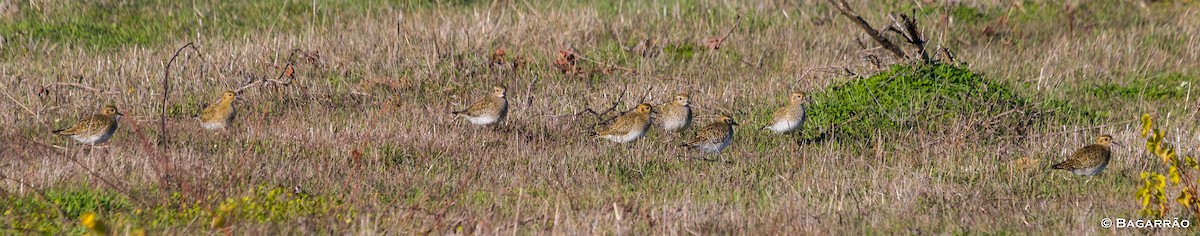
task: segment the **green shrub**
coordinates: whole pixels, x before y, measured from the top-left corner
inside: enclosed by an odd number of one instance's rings
[[[808,109],[808,119],[803,132],[808,139],[820,138],[822,130],[838,127],[825,134],[834,137],[859,138],[869,137],[877,131],[887,134],[920,130],[928,132],[939,132],[954,128],[970,128],[983,136],[1014,135],[1024,134],[1033,125],[1046,122],[1052,113],[1058,118],[1091,119],[1092,114],[1080,109],[1070,109],[1066,103],[1035,104],[1013,91],[1008,85],[994,82],[961,66],[949,64],[919,65],[893,65],[889,70],[864,78],[860,78],[811,94]]]

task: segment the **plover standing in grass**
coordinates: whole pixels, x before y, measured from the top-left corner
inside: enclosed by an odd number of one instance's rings
[[[652,120],[651,115],[652,108],[651,104],[641,103],[634,110],[617,118],[613,123],[597,132],[597,137],[606,139],[620,143],[627,143],[635,140],[643,136],[651,125]]]
[[[203,128],[207,130],[216,130],[226,128],[232,121],[236,115],[236,108],[232,105],[236,97],[236,92],[232,91],[225,91],[219,101],[203,109],[199,116],[200,123]]]
[[[806,118],[805,106],[804,103],[806,99],[805,93],[801,92],[795,92],[789,98],[789,104],[773,113],[771,123],[763,128],[779,133],[785,133],[804,128],[803,124]]]
[[[504,120],[507,114],[508,105],[505,86],[500,85],[493,87],[493,93],[485,98],[479,100],[465,110],[453,111],[456,116],[463,116],[474,125],[489,125],[496,124]]]
[[[690,105],[690,97],[686,94],[681,93],[676,95],[673,101],[662,106],[658,115],[659,120],[665,130],[669,132],[681,132],[686,129],[691,125],[692,117],[692,111]]]
[[[684,143],[680,146],[695,148],[710,153],[718,153],[730,145],[733,137],[734,131],[732,126],[738,125],[732,117],[722,115],[714,122],[704,127],[698,131],[695,138],[689,142]]]
[[[93,145],[105,142],[110,139],[117,128],[118,124],[118,120],[123,114],[119,112],[114,105],[105,105],[100,112],[82,120],[70,128],[52,131],[56,134],[70,137],[84,144]]]
[[[1070,158],[1062,162],[1052,166],[1053,169],[1067,170],[1077,175],[1092,176],[1098,174],[1105,169],[1111,158],[1111,152],[1109,146],[1113,143],[1111,135],[1100,135],[1097,139],[1095,144],[1088,145],[1074,152]]]

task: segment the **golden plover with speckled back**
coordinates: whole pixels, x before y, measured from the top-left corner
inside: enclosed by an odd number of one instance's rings
[[[597,134],[597,137],[620,143],[629,143],[643,136],[651,125],[652,119],[651,117],[652,105],[644,103],[638,105],[634,110],[618,118],[610,125],[601,129]]]
[[[119,112],[114,105],[107,105],[102,108],[100,113],[91,116],[80,121],[70,128],[52,131],[56,134],[70,137],[84,144],[93,145],[105,142],[112,137],[118,125],[118,120],[123,114]]]
[[[690,97],[686,94],[680,93],[675,96],[673,101],[667,104],[660,106],[660,111],[657,117],[664,129],[669,132],[681,132],[690,126],[693,118],[692,111],[690,105]]]
[[[806,116],[805,107],[806,95],[802,92],[795,92],[789,98],[789,104],[773,113],[771,123],[763,128],[779,133],[786,133],[802,129]]]
[[[1092,176],[1098,174],[1106,168],[1111,158],[1111,153],[1109,146],[1113,143],[1111,135],[1100,135],[1097,139],[1095,144],[1088,145],[1074,152],[1070,158],[1062,162],[1052,166],[1053,169],[1067,170],[1077,175]]]
[[[711,153],[718,153],[730,145],[732,141],[734,132],[733,127],[738,125],[732,117],[721,115],[716,122],[706,126],[697,132],[696,136],[692,141],[684,143],[680,146],[690,147]]]
[[[493,93],[485,98],[479,100],[465,110],[453,111],[452,114],[459,116],[464,116],[471,123],[475,125],[490,125],[499,123],[505,119],[508,111],[508,104],[506,92],[507,88],[501,85],[493,87]]]
[[[225,91],[219,101],[203,109],[199,115],[200,125],[207,130],[217,130],[226,128],[236,116],[236,108],[232,105],[236,97],[236,92],[232,91]]]

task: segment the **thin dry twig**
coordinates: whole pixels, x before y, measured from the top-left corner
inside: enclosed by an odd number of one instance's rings
[[[593,127],[597,127],[610,121],[614,119],[620,115],[610,117],[608,118],[604,118],[608,114],[616,110],[620,103],[626,96],[629,83],[626,83],[623,87],[618,98],[612,102],[610,107],[599,113],[589,108],[588,108],[576,115],[586,112],[593,114],[598,121]]]
[[[171,66],[176,59],[184,49],[190,48],[198,53],[199,53],[199,49],[195,46],[193,42],[189,42],[178,49],[168,62],[164,70],[164,75],[162,79],[163,90],[162,95],[162,101],[160,111],[160,132],[158,140],[158,144],[162,147],[165,147],[169,134],[166,129],[166,119],[167,101],[169,97],[169,85],[168,80]]]
[[[14,104],[16,104],[35,117],[36,120],[41,120],[40,116],[35,112],[16,99],[6,90],[0,90],[6,97],[13,101]]]
[[[270,83],[274,85],[280,85],[287,86],[291,84],[295,77],[295,57],[297,52],[301,52],[301,49],[293,49],[288,58],[288,63],[283,68],[280,73],[275,79],[267,78],[259,78],[242,70],[242,74],[246,79],[241,82],[238,88],[233,90],[240,95],[242,91],[256,85],[267,83]],[[283,80],[284,76],[288,78],[287,81]]]

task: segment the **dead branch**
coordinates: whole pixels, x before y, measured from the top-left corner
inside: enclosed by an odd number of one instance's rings
[[[887,30],[897,33],[907,40],[907,42],[917,48],[919,54],[925,63],[932,63],[931,59],[926,51],[926,41],[923,35],[920,31],[914,18],[912,18],[905,14],[899,14],[900,20],[896,20],[895,13],[889,16],[893,23]]]
[[[189,42],[178,49],[169,61],[164,70],[164,75],[162,81],[163,88],[162,97],[162,101],[160,111],[160,132],[158,140],[158,144],[164,148],[167,141],[167,137],[169,134],[166,129],[166,119],[167,101],[169,93],[169,85],[168,80],[171,66],[179,55],[184,49],[189,48],[199,53],[199,49],[195,46],[193,42]]]
[[[274,85],[280,85],[287,86],[291,84],[295,77],[294,64],[290,58],[289,62],[275,79],[267,78],[260,78],[244,71],[241,72],[245,80],[243,80],[235,91],[235,93],[241,94],[242,91],[256,85],[267,83]],[[283,80],[284,76],[288,78],[287,81]]]
[[[877,30],[874,28],[860,16],[855,13],[844,0],[828,0],[840,13],[848,18],[866,32],[871,38],[893,54],[898,58],[904,59],[908,59],[908,56],[900,48],[885,37]]]
[[[234,93],[240,94],[242,90],[243,90],[252,86],[259,83],[261,80],[258,79],[253,76],[246,73],[244,72],[246,71],[241,71],[242,76],[246,79],[239,83],[239,87],[233,91],[236,92]]]

